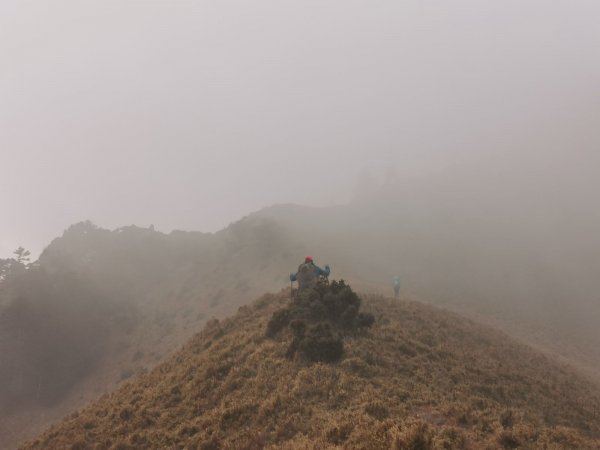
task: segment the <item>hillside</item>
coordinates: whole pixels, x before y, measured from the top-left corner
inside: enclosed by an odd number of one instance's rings
[[[448,312],[418,303],[373,297],[364,298],[363,309],[376,317],[373,327],[345,335],[343,359],[334,363],[314,363],[301,356],[286,358],[292,337],[288,329],[266,338],[267,325],[274,313],[288,306],[290,290],[274,295],[267,295],[223,321],[213,320],[166,362],[71,416],[22,448],[26,449],[67,448],[187,448],[191,449],[262,448],[417,448],[598,448],[600,435],[600,390],[565,367],[497,332]]]
[[[219,233],[174,232],[165,234],[150,229],[131,226],[110,231],[86,222],[74,225],[47,247],[37,262],[27,270],[16,271],[0,284],[0,448],[10,448],[19,440],[31,436],[42,427],[90,401],[136,374],[153,367],[167,355],[185,342],[211,317],[224,317],[258,296],[265,288],[278,289],[287,284],[287,275],[298,263],[295,259],[305,251],[279,227],[264,219],[239,221]]]
[[[534,261],[542,243],[531,228],[517,240],[505,241],[511,230],[498,229],[500,222],[475,227],[466,216],[459,221],[456,209],[436,207],[441,199],[433,198],[421,205],[413,201],[408,186],[403,197],[396,196],[396,187],[366,202],[327,208],[307,208],[289,205],[266,208],[216,233],[183,232],[161,233],[149,228],[130,226],[108,231],[86,222],[74,225],[48,246],[30,270],[17,272],[0,283],[0,447],[8,448],[140,373],[151,369],[187,340],[211,317],[224,318],[266,290],[276,290],[288,284],[287,273],[297,267],[298,257],[313,253],[321,263],[331,262],[334,276],[345,278],[365,292],[388,292],[390,276],[400,273],[404,291],[500,328],[595,374],[600,373],[597,339],[598,302],[583,302],[585,282],[577,283],[578,276]],[[569,311],[564,310],[565,299],[569,299]]]

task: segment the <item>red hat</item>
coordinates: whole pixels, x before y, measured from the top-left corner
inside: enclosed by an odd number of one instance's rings
[[[313,261],[313,257],[311,256],[306,256],[305,258],[305,262],[309,261]]]

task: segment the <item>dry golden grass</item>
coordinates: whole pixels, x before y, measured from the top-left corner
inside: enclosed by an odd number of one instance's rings
[[[293,361],[284,357],[292,337],[288,329],[272,340],[264,335],[272,313],[288,304],[289,290],[276,295],[266,295],[250,306],[241,307],[236,316],[221,322],[214,320],[168,361],[82,411],[74,414],[22,448],[122,449],[145,448],[204,449],[318,449],[327,448],[378,449],[547,448],[600,448],[600,390],[577,374],[501,334],[455,315],[426,305],[365,297],[363,307],[378,318],[372,328],[345,338],[343,359],[335,364],[311,363],[297,356]]]

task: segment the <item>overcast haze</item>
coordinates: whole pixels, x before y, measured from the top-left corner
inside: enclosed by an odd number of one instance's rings
[[[580,167],[593,172],[598,161],[600,102],[600,2],[588,1],[286,2],[55,1],[7,1],[0,3],[0,257],[7,257],[19,244],[38,252],[72,223],[88,219],[103,227],[154,224],[159,230],[184,229],[214,231],[252,211],[277,202],[324,205],[349,202],[368,173],[380,180],[392,171],[399,177],[435,177],[459,166],[473,168],[486,164],[488,153],[505,153],[518,162],[525,151],[536,175],[542,173],[546,157],[569,165],[572,178],[559,183],[575,182]]]

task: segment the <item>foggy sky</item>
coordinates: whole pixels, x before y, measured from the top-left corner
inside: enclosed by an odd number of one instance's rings
[[[128,1],[1,1],[0,6],[0,257],[6,257],[20,244],[37,253],[72,223],[88,219],[103,227],[153,224],[163,232],[174,228],[214,231],[252,211],[277,202],[325,205],[350,201],[368,173],[378,179],[393,171],[398,177],[434,177],[461,165],[477,171],[477,164],[486,164],[486,152],[504,153],[518,161],[524,151],[543,166],[545,157],[571,155],[584,166],[597,161],[600,99],[600,4],[596,1],[440,1],[339,2]]]

